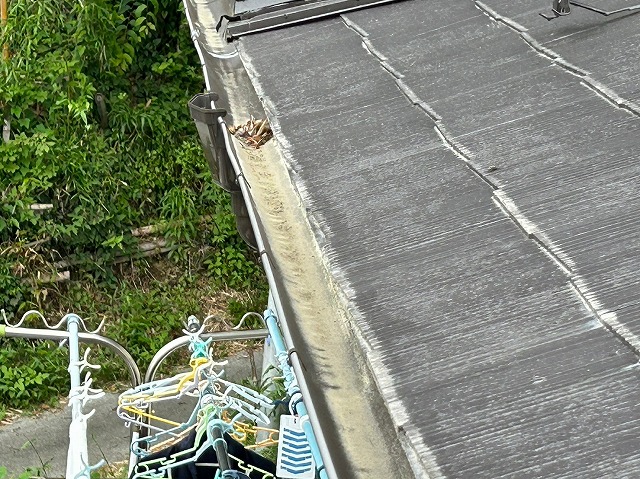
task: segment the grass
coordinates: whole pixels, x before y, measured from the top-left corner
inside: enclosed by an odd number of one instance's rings
[[[44,471],[41,471],[37,468],[28,468],[16,477],[15,475],[15,479],[30,479],[38,477],[42,477]],[[9,475],[5,467],[0,466],[0,479],[13,479],[13,476],[9,476]]]

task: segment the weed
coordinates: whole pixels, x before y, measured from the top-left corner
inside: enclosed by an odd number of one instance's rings
[[[41,472],[38,468],[27,468],[21,473],[14,478],[17,479],[31,479],[35,477],[41,477],[40,471]],[[6,467],[0,465],[0,479],[12,479],[9,475]]]
[[[55,7],[27,0],[11,1],[7,25],[0,33],[0,43],[8,42],[12,53],[10,61],[0,61],[0,112],[10,116],[13,139],[0,145],[0,287],[0,304],[15,316],[42,298],[37,279],[41,273],[50,274],[61,259],[74,265],[78,271],[111,280],[108,266],[117,255],[136,252],[138,240],[130,234],[132,228],[149,224],[167,223],[167,240],[178,246],[173,255],[184,259],[187,249],[206,246],[205,232],[200,219],[215,210],[226,211],[229,197],[210,188],[212,183],[186,105],[191,95],[203,88],[199,66],[184,17],[175,3],[165,0],[116,2],[111,0],[60,0]],[[173,29],[156,28],[156,23],[170,21]],[[99,91],[105,111],[97,107],[94,98]],[[36,204],[52,205],[46,210],[33,210]],[[99,115],[109,116],[106,129]]]

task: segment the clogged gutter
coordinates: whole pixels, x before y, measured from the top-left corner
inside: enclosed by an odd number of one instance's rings
[[[258,120],[254,119],[252,115],[249,121],[242,125],[228,127],[229,132],[248,146],[257,149],[273,137],[273,134],[270,125],[266,119]]]

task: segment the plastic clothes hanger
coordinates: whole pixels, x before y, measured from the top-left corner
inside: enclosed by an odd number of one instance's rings
[[[197,447],[212,421],[222,426],[223,432],[237,433],[235,429],[235,424],[242,417],[267,424],[269,419],[264,412],[257,408],[256,404],[266,406],[272,406],[272,402],[264,396],[243,386],[222,379],[215,373],[209,377],[205,387],[201,388],[201,397],[194,411],[197,411],[197,424],[194,445],[189,449],[182,451],[167,458],[143,461],[138,464],[138,473],[132,479],[152,478],[163,477],[164,471],[191,462],[189,458],[199,457],[205,449]],[[220,419],[224,411],[237,413],[229,423]],[[204,441],[203,446],[213,446],[211,442]],[[220,392],[221,386],[225,387],[224,392]],[[240,397],[231,396],[236,392]],[[241,398],[246,398],[252,402],[245,401]]]
[[[171,469],[194,462],[210,447],[214,447],[214,441],[218,439],[218,435],[213,433],[212,428],[215,426],[221,428],[223,433],[231,430],[231,426],[217,418],[220,411],[214,404],[207,403],[199,412],[199,418],[196,430],[193,446],[189,448],[174,454],[167,458],[158,458],[147,461],[140,462],[137,467],[138,472],[133,475],[131,479],[154,479],[160,477],[166,477]]]
[[[189,376],[173,377],[174,381],[164,381],[146,384],[122,395],[122,406],[119,411],[125,419],[134,422],[139,421],[136,415],[142,418],[157,419],[144,410],[153,402],[172,399],[180,396],[185,391],[198,392],[200,396],[198,403],[187,421],[180,424],[174,421],[163,421],[175,427],[168,429],[153,427],[156,433],[139,439],[132,444],[132,452],[141,457],[149,453],[139,446],[144,441],[147,446],[155,443],[155,447],[179,441],[196,426],[194,446],[187,450],[174,454],[169,458],[148,460],[138,464],[137,476],[147,478],[163,476],[163,472],[191,461],[189,457],[198,457],[203,449],[194,450],[201,440],[211,420],[218,421],[222,430],[242,435],[243,433],[235,430],[236,421],[246,430],[247,425],[238,421],[242,418],[265,424],[269,424],[269,419],[260,408],[273,408],[272,400],[247,387],[222,379],[223,371],[215,372],[212,366],[221,364],[212,362],[211,352],[208,348],[210,341],[202,341],[199,336],[204,331],[204,324],[197,329],[193,326],[199,326],[196,319],[190,317],[188,327],[183,332],[190,337],[191,364],[192,368]],[[226,422],[220,420],[221,411],[237,413],[230,421]],[[220,447],[220,441],[212,444],[208,435],[204,445]],[[255,466],[248,465],[249,470]],[[134,413],[132,418],[128,413]],[[148,427],[145,422],[141,425]]]
[[[235,430],[235,423],[241,418],[268,425],[269,421],[267,416],[258,406],[269,408],[274,406],[270,399],[246,387],[224,380],[220,376],[225,372],[206,374],[211,372],[203,370],[198,374],[208,378],[200,382],[199,389],[202,393],[198,402],[187,421],[181,424],[175,423],[175,427],[164,431],[160,427],[150,426],[157,432],[147,436],[139,438],[132,443],[132,452],[141,458],[148,455],[148,451],[139,446],[145,442],[148,446],[158,443],[167,446],[182,439],[187,431],[196,423],[204,403],[213,403],[221,411],[238,413],[231,419],[228,414],[226,419],[237,435],[243,436],[241,432]],[[144,411],[140,411],[142,416],[156,418],[149,414]],[[136,417],[126,417],[132,422],[136,422]],[[245,423],[240,423],[245,430],[249,426]],[[225,388],[224,392],[220,393],[221,387]],[[234,393],[241,397],[233,396]]]
[[[152,446],[157,449],[163,448],[168,446],[175,442],[179,441],[194,428],[196,427],[201,410],[201,401],[202,397],[200,397],[197,404],[192,411],[187,421],[171,429],[160,431],[154,434],[139,438],[133,441],[131,445],[131,449],[138,457],[143,457],[149,454],[149,450]],[[147,443],[147,449],[141,448],[140,443]]]
[[[213,361],[212,352],[209,347],[212,339],[202,340],[200,336],[211,316],[205,318],[201,326],[195,315],[189,317],[182,332],[189,337],[189,348],[191,352],[190,365],[191,369],[189,372],[176,375],[171,378],[145,383],[133,389],[126,391],[119,396],[117,414],[124,420],[126,425],[136,424],[142,427],[161,432],[163,428],[149,425],[151,420],[166,424],[174,428],[181,428],[181,423],[157,416],[149,413],[152,403],[172,399],[178,399],[196,389],[204,366],[210,369],[215,365],[223,366],[227,362],[217,363]]]
[[[167,430],[161,427],[150,425],[143,418],[160,422],[175,428],[184,425],[178,422],[149,413],[152,404],[164,401],[181,399],[184,395],[193,396],[198,396],[201,382],[212,374],[213,367],[226,364],[203,358],[198,358],[190,360],[191,371],[177,375],[171,378],[146,383],[123,393],[119,397],[117,413],[125,422],[128,426],[135,424],[161,432]]]

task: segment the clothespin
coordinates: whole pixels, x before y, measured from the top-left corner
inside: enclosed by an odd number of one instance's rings
[[[69,365],[68,370],[74,366],[78,366],[80,373],[86,368],[97,370],[101,369],[101,365],[93,364],[89,363],[88,358],[90,352],[90,348],[86,348],[85,353],[84,351],[83,359],[76,362],[70,362]]]
[[[91,479],[91,472],[95,471],[106,464],[106,462],[103,458],[99,462],[92,466],[87,464],[82,460],[83,469],[76,475],[74,479]]]
[[[104,391],[100,389],[95,389],[90,387],[93,381],[93,377],[92,379],[89,371],[85,377],[83,384],[77,387],[70,390],[69,396],[69,400],[77,399],[81,400],[83,408],[87,403],[87,402],[91,400],[100,398],[104,396]]]

